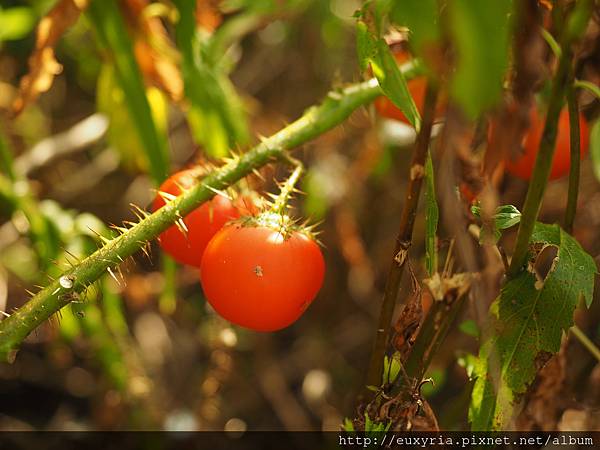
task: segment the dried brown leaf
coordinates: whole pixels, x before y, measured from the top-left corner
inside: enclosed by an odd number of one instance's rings
[[[122,9],[134,41],[134,55],[146,81],[164,91],[175,101],[181,100],[183,96],[183,81],[177,64],[179,55],[169,37],[164,25],[158,17],[149,16],[143,12],[150,3],[146,0],[125,0],[122,4]]]
[[[62,71],[62,67],[55,58],[54,47],[66,30],[76,22],[82,12],[88,6],[88,0],[60,0],[39,23],[36,32],[36,43],[34,51],[28,60],[29,72],[20,80],[19,93],[12,106],[14,116],[20,114],[26,106],[37,99],[40,94],[49,90],[52,84],[54,77]]]

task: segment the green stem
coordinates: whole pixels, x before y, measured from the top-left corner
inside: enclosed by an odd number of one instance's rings
[[[413,230],[425,168],[435,111],[437,96],[437,88],[432,82],[428,82],[426,92],[422,126],[418,134],[411,163],[406,196],[401,218],[400,225],[392,260],[386,282],[373,349],[367,374],[367,386],[380,386],[382,378],[385,352],[387,348],[392,318],[398,296],[400,284],[408,256],[408,250],[411,244]],[[374,392],[366,390],[365,395],[372,396]]]
[[[522,216],[517,235],[517,240],[514,253],[507,274],[509,278],[516,276],[523,268],[528,257],[529,241],[541,207],[542,200],[548,180],[552,164],[555,148],[558,124],[570,71],[572,54],[571,45],[584,31],[592,10],[590,0],[582,0],[576,5],[567,22],[561,43],[562,53],[552,87],[545,124],[533,172],[524,205]]]
[[[210,173],[199,183],[154,213],[148,216],[116,238],[109,241],[101,248],[39,292],[28,302],[0,323],[0,360],[14,359],[17,347],[35,328],[75,298],[109,269],[113,268],[146,245],[149,240],[153,239],[178,220],[214,196],[216,190],[221,190],[233,184],[257,169],[279,158],[288,151],[320,135],[342,122],[357,108],[374,100],[381,92],[376,80],[372,79],[343,89],[330,92],[321,105],[311,108],[300,118],[239,157],[231,160],[220,168]],[[409,78],[414,75],[413,65],[402,66]]]
[[[600,350],[583,332],[579,327],[575,325],[570,330],[572,333],[589,352],[600,362]]]
[[[565,215],[565,229],[568,233],[572,233],[577,205],[579,187],[580,171],[580,129],[578,103],[574,88],[572,85],[567,88],[567,99],[569,115],[570,141],[570,164],[569,181],[567,205]]]
[[[301,162],[298,161],[294,163],[295,169],[287,180],[280,187],[280,192],[275,199],[272,209],[279,214],[283,214],[287,206],[288,201],[291,195],[294,191],[297,183],[304,170],[304,168]]]

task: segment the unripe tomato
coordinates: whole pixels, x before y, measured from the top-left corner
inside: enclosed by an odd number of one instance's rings
[[[216,195],[213,199],[203,204],[182,219],[187,228],[187,233],[182,232],[175,224],[159,235],[159,244],[163,250],[180,263],[200,267],[203,253],[211,238],[222,228],[225,223],[240,217],[240,213],[230,200],[220,195]],[[159,190],[176,196],[181,194],[181,189],[189,188],[195,184],[199,173],[198,169],[188,169],[175,173],[160,186]],[[155,211],[165,205],[165,200],[158,194],[153,203],[153,210]]]
[[[545,118],[540,116],[536,108],[532,108],[530,115],[530,127],[523,140],[523,154],[516,160],[506,159],[506,170],[510,173],[524,180],[530,180],[541,140],[545,123]],[[556,142],[556,149],[554,155],[549,179],[553,180],[568,174],[570,167],[570,136],[569,115],[566,107],[561,112],[559,118]],[[589,144],[589,128],[584,116],[579,114],[580,128],[580,140],[581,158],[585,155],[588,150]]]
[[[274,227],[255,224],[248,224],[233,223],[226,226],[214,236],[204,253],[200,272],[201,282],[206,298],[219,315],[233,323],[257,331],[275,331],[288,326],[298,319],[314,299],[322,285],[325,267],[323,256],[317,243],[308,235],[301,231],[290,231],[283,234]]]

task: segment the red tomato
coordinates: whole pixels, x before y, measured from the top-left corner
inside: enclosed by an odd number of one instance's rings
[[[211,238],[222,228],[225,223],[240,217],[240,213],[230,200],[220,195],[216,195],[213,199],[205,203],[189,214],[183,220],[188,230],[185,234],[175,224],[159,235],[159,243],[162,249],[180,263],[200,267],[203,253]],[[195,184],[199,173],[197,169],[187,169],[174,174],[161,185],[159,190],[176,196],[181,193],[181,188],[188,188]],[[155,211],[165,205],[165,200],[158,194],[153,203],[153,210]]]
[[[506,159],[506,170],[510,173],[524,180],[530,180],[540,144],[545,122],[544,118],[540,117],[536,108],[532,108],[530,115],[530,127],[523,140],[523,154],[516,160]],[[550,176],[551,180],[557,179],[569,173],[570,167],[570,131],[568,110],[564,107],[559,117],[556,145]],[[584,116],[580,114],[579,118],[580,122],[580,145],[582,158],[588,150],[589,144],[589,128]]]
[[[323,282],[325,266],[323,257],[319,247],[315,241],[302,232],[294,231],[284,238],[278,230],[265,226],[246,226],[239,224],[229,224],[217,233],[205,250],[200,272],[201,280],[205,295],[208,301],[221,316],[232,323],[257,331],[275,331],[288,326],[298,319],[314,299]]]

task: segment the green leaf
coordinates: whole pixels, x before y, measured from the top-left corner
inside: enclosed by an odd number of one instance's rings
[[[464,320],[459,326],[459,330],[465,334],[472,337],[478,338],[479,336],[479,328],[474,320]]]
[[[107,116],[109,123],[107,135],[108,141],[111,146],[119,155],[122,166],[131,171],[150,171],[150,160],[145,149],[145,145],[141,138],[136,125],[136,120],[132,115],[127,105],[128,99],[117,78],[114,66],[110,64],[104,64],[100,71],[97,81],[96,96],[97,110]],[[147,88],[145,92],[156,128],[161,135],[166,135],[167,125],[168,105],[164,95],[157,88]]]
[[[532,244],[557,247],[557,254],[552,267],[543,282],[537,280],[533,273],[527,269],[506,283],[497,299],[491,305],[484,337],[475,371],[477,377],[472,394],[469,417],[473,430],[505,429],[511,422],[514,404],[534,379],[539,365],[559,350],[562,336],[573,325],[573,313],[582,297],[589,308],[593,296],[594,278],[597,271],[594,261],[580,246],[576,240],[556,225],[549,225],[537,223],[531,239]]]
[[[111,52],[115,69],[116,78],[125,95],[127,107],[143,146],[149,165],[150,172],[156,184],[160,184],[166,177],[169,171],[169,156],[166,136],[159,131],[154,121],[144,85],[141,73],[134,56],[131,40],[126,30],[125,24],[115,0],[92,0],[88,9],[89,17],[103,46]]]
[[[345,418],[344,420],[343,427],[344,431],[351,432],[355,432],[354,424],[353,423],[349,418]]]
[[[406,80],[385,40],[375,38],[369,30],[366,23],[359,20],[357,23],[357,52],[360,66],[364,70],[370,65],[374,75],[377,79],[384,94],[403,112],[414,127],[418,131],[420,127],[420,115],[409,91]]]
[[[474,355],[470,353],[464,353],[459,357],[457,361],[458,365],[464,368],[469,379],[472,380],[476,364],[477,364],[478,358]]]
[[[486,228],[482,228],[480,238],[480,242],[484,242],[487,238],[491,231],[494,237],[493,242],[497,242],[501,236],[500,230],[507,229],[519,223],[521,219],[521,213],[514,205],[502,205],[496,208],[496,211],[493,217],[494,223],[494,230],[489,230]],[[481,218],[481,210],[480,206],[474,205],[470,208],[473,214],[476,218]]]
[[[358,20],[356,27],[356,41],[359,64],[361,71],[364,71],[368,69],[370,62],[376,54],[377,50],[373,36],[371,35],[365,22]]]
[[[376,53],[370,61],[373,72],[377,79],[385,95],[405,114],[407,118],[414,127],[418,131],[420,127],[420,116],[416,106],[407,86],[406,80],[387,44],[384,39],[379,39],[373,44],[376,49]]]
[[[433,166],[430,153],[428,153],[425,166],[426,184],[426,217],[425,215],[426,227],[425,245],[426,251],[426,269],[430,277],[437,271],[437,251],[436,238],[439,215],[439,210],[435,194],[435,186]]]
[[[453,97],[463,108],[466,114],[472,119],[476,118],[481,112],[493,106],[500,98],[504,76],[507,68],[509,45],[509,38],[511,26],[509,18],[512,7],[512,0],[496,0],[489,2],[466,0],[455,0],[448,3],[450,22],[450,28],[457,54],[457,68],[451,81],[451,93]]]
[[[10,40],[16,40],[24,38],[31,32],[34,27],[36,18],[31,8],[25,7],[14,7],[3,10],[0,6],[0,42]]]
[[[395,1],[390,14],[393,21],[398,25],[406,27],[410,30],[410,35],[409,42],[415,54],[422,55],[430,44],[438,41],[440,37],[438,4],[438,0],[404,0],[400,1]],[[489,2],[481,2],[487,5]]]
[[[219,61],[214,61],[209,58],[210,42],[202,39],[196,28],[195,15],[195,3],[187,0],[176,0],[175,3],[179,11],[180,18],[175,27],[176,43],[182,55],[181,67],[186,97],[190,100],[191,106],[188,116],[188,120],[192,129],[193,135],[197,142],[203,145],[210,156],[219,157],[226,156],[234,146],[248,142],[249,136],[246,119],[242,103]]]
[[[401,356],[399,352],[395,352],[390,359],[386,354],[384,357],[384,368],[382,376],[382,385],[395,382],[396,379],[400,371],[402,365],[401,360]]]
[[[592,126],[590,134],[590,152],[593,172],[597,180],[600,182],[600,120],[596,120],[596,121]]]

